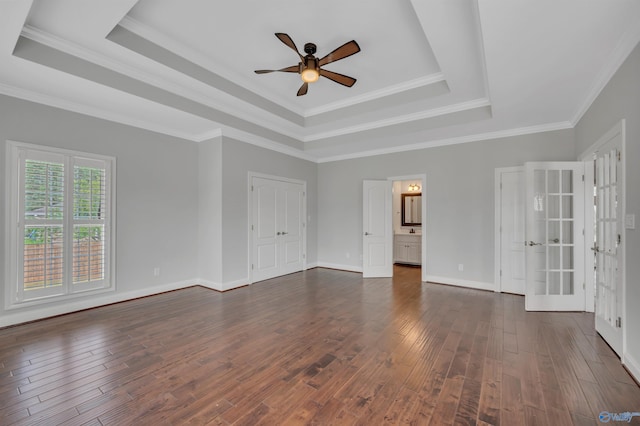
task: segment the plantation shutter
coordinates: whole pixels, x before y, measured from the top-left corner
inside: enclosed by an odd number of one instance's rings
[[[15,184],[18,208],[16,212],[17,227],[15,260],[17,267],[12,275],[15,285],[11,293],[11,303],[19,303],[58,296],[112,287],[111,276],[112,257],[111,178],[113,160],[60,153],[54,151],[23,148],[15,148],[16,172]]]
[[[34,151],[24,151],[23,156],[21,179],[23,184],[21,210],[21,221],[19,225],[23,241],[21,253],[23,257],[21,279],[19,280],[22,284],[19,290],[23,298],[44,297],[63,293],[65,278],[64,273],[65,193],[65,156]]]
[[[96,283],[101,284],[105,278],[106,254],[105,234],[107,221],[107,172],[104,162],[96,160],[80,158],[73,158],[73,217],[72,282],[77,290],[82,290],[94,287]]]

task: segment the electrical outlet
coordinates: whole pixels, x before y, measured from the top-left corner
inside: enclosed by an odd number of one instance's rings
[[[463,264],[459,264],[458,266],[458,270],[460,271],[464,271],[464,266]]]
[[[159,267],[155,267],[153,270],[153,275],[156,277],[160,276],[160,269]]]

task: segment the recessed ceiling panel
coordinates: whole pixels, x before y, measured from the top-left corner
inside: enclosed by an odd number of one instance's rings
[[[152,40],[205,67],[274,101],[285,99],[287,103],[295,103],[300,111],[344,100],[439,72],[438,65],[409,0],[389,0],[377,2],[374,8],[370,1],[360,0],[287,1],[283,0],[216,1],[204,0],[177,1],[171,0],[140,0],[127,16],[149,30],[146,35],[157,34],[157,40]],[[296,92],[302,83],[298,74],[282,73],[256,75],[253,71],[257,69],[277,69],[296,64],[300,61],[296,54],[274,36],[275,31],[289,34],[301,53],[306,42],[317,44],[317,56],[321,57],[349,40],[355,39],[362,49],[360,53],[328,65],[326,69],[351,76],[359,81],[351,88],[347,88],[323,78],[310,86],[308,95],[296,98]],[[161,40],[173,40],[173,46],[167,46]]]

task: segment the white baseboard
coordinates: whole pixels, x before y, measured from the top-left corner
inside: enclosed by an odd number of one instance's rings
[[[195,284],[218,291],[222,292],[241,287],[245,286],[249,284],[248,278],[243,278],[243,279],[222,283],[215,282],[202,279],[197,279]]]
[[[306,270],[315,268],[319,267],[318,263],[316,262],[312,262],[314,263],[307,263],[305,269]]]
[[[360,266],[347,265],[330,263],[324,262],[318,262],[317,267],[333,269],[342,270],[351,272],[355,272],[362,273],[362,267]]]
[[[635,379],[635,380],[640,382],[640,362],[627,353],[624,353],[622,359],[623,364]]]
[[[59,302],[54,305],[42,305],[37,308],[26,311],[5,311],[4,315],[0,316],[0,327],[4,327],[56,316],[125,301],[190,287],[198,284],[198,279],[193,279],[151,287],[139,290],[119,293],[115,292],[105,293],[90,299],[82,300],[69,300],[68,303]]]
[[[428,282],[444,284],[475,289],[491,291],[495,290],[495,283],[482,282],[467,280],[446,277],[427,275],[426,277]]]

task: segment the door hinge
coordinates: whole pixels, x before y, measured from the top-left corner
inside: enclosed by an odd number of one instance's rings
[[[252,232],[254,230],[254,226],[252,223],[251,228]]]
[[[621,243],[621,234],[618,234],[617,237],[617,244],[620,245]]]
[[[254,187],[252,184],[251,186],[251,190],[253,193],[254,189]]]
[[[617,154],[618,161],[621,161],[621,151],[618,151]]]
[[[587,283],[583,282],[583,290],[587,289],[586,288],[586,284]]]
[[[502,270],[500,270],[500,277],[502,277]]]
[[[585,180],[585,176],[583,173],[582,178],[583,183]]]
[[[621,317],[618,317],[616,321],[616,327],[621,328],[622,323],[621,321]]]
[[[252,264],[251,267],[252,270],[254,270],[254,264]]]

